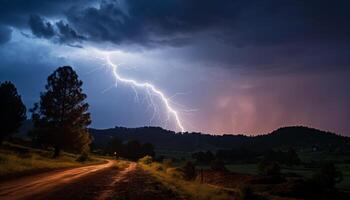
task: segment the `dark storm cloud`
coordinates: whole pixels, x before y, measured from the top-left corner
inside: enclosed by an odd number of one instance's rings
[[[84,36],[80,35],[72,28],[67,24],[62,21],[60,21],[54,24],[52,24],[41,17],[37,15],[32,15],[30,16],[29,25],[31,30],[33,34],[37,37],[50,39],[54,37],[54,41],[56,41],[60,43],[64,43],[75,47],[77,42],[79,43],[83,40],[86,40]]]
[[[66,14],[68,23],[80,34],[86,36],[86,40],[102,42],[111,42],[115,44],[134,44],[146,47],[157,48],[166,46],[181,47],[189,46],[193,50],[190,54],[196,56],[188,59],[197,59],[207,62],[217,61],[216,65],[232,68],[239,66],[249,69],[269,69],[302,70],[327,69],[330,63],[335,67],[342,68],[350,66],[350,58],[345,55],[350,44],[350,12],[346,11],[350,7],[350,2],[341,0],[334,1],[322,0],[299,1],[291,0],[280,1],[268,0],[252,0],[248,1],[228,0],[219,1],[205,0],[156,0],[151,2],[140,0],[128,0],[126,1],[102,1],[99,6],[89,7],[73,7]]]
[[[350,2],[343,0],[330,1],[326,0],[312,0],[306,1],[286,0],[282,1],[270,0],[251,0],[247,1],[231,0],[214,1],[210,0],[155,0],[151,2],[144,0],[138,0],[68,1],[52,1],[34,0],[29,3],[23,0],[6,1],[0,8],[1,23],[16,27],[22,27],[25,21],[35,36],[45,38],[50,38],[53,42],[81,47],[84,41],[101,42],[109,42],[129,48],[128,44],[144,47],[157,48],[168,46],[189,48],[190,52],[185,55],[190,59],[228,68],[239,68],[258,70],[278,69],[279,71],[300,70],[328,69],[331,63],[334,68],[347,68],[350,64],[349,52],[350,38],[350,14],[347,10],[350,6]],[[28,19],[31,14],[37,17],[31,17],[28,25]]]
[[[144,44],[168,41],[186,37],[196,37],[196,32],[208,32],[215,33],[227,42],[237,46],[248,45],[279,45],[285,43],[317,42],[326,40],[335,42],[346,39],[350,31],[349,21],[350,15],[346,9],[350,5],[349,1],[328,1],[324,0],[318,1],[301,1],[289,0],[285,1],[261,0],[242,1],[226,0],[222,1],[202,0],[156,0],[151,2],[141,0],[128,0],[125,7],[116,1],[102,1],[99,7],[90,7],[81,9],[76,7],[66,14],[69,20],[79,30],[87,34],[94,40],[104,40],[119,43],[125,41]]]
[[[67,15],[69,21],[80,31],[89,35],[91,40],[104,41],[109,41],[118,44],[125,42],[130,43],[135,43],[148,46],[156,44],[177,46],[193,36],[198,31],[206,31],[213,27],[220,25],[224,26],[226,21],[230,23],[235,15],[234,11],[238,5],[233,1],[226,0],[219,3],[207,0],[197,1],[189,1],[181,0],[177,1],[161,0],[152,1],[152,3],[145,1],[137,1],[129,0],[124,7],[117,1],[102,1],[99,7],[92,7],[83,9],[77,8],[73,8]]]
[[[51,38],[55,35],[55,33],[54,28],[52,24],[46,21],[44,21],[44,19],[37,15],[31,15],[29,21],[29,25],[33,34],[38,37]]]
[[[67,0],[52,0],[48,1],[44,0],[33,0],[29,1],[25,0],[0,0],[0,27],[9,26],[21,29],[29,27],[32,32],[36,37],[49,39],[56,36],[56,40],[53,42],[66,43],[70,44],[75,41],[80,41],[84,38],[73,30],[69,25],[62,22],[58,22],[57,24],[53,24],[44,19],[52,17],[57,18],[65,18],[65,12],[69,9],[74,6],[88,6],[94,3],[96,1],[82,0],[73,1]],[[1,29],[1,39],[5,40],[5,38],[8,38],[9,32],[2,28]],[[24,35],[28,35],[30,37],[28,34],[23,32]]]
[[[32,14],[42,15],[46,17],[59,16],[63,16],[65,11],[71,7],[79,5],[80,6],[86,6],[94,2],[90,0],[77,0],[73,1],[69,0],[29,0],[31,1],[25,0],[0,0],[0,23],[9,25],[14,26],[18,26],[23,27],[27,25],[29,17]]]
[[[23,0],[16,0],[12,1],[6,1],[0,9],[2,23],[23,24],[23,18],[28,18],[30,14],[37,14],[46,18],[54,17],[58,19],[66,18],[67,24],[58,26],[63,29],[62,35],[62,42],[85,37],[91,41],[108,41],[116,44],[131,43],[146,46],[157,47],[166,45],[175,46],[189,45],[203,33],[208,35],[212,38],[203,38],[203,40],[213,39],[238,48],[249,46],[278,46],[291,44],[310,45],[321,43],[326,45],[331,44],[345,43],[349,44],[350,24],[350,13],[346,10],[350,5],[350,1],[340,0],[335,1],[323,0],[296,1],[292,0],[279,1],[271,0],[251,0],[247,1],[229,0],[216,1],[208,0],[155,0],[151,2],[143,0],[130,0],[118,1],[114,0],[92,1],[52,1],[34,0],[29,3]],[[74,30],[68,32],[67,28]]]
[[[60,21],[56,23],[56,27],[58,28],[58,34],[60,42],[64,43],[77,42],[77,41],[79,42],[86,39],[85,38],[85,37],[81,35],[80,35],[72,28],[67,24],[66,24],[62,21]]]
[[[11,40],[11,38],[12,30],[8,27],[1,25],[0,26],[0,45],[6,43]]]

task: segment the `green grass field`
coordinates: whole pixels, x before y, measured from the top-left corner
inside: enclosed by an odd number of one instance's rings
[[[350,164],[336,164],[337,168],[341,171],[343,175],[343,181],[336,185],[337,188],[344,191],[350,191]],[[257,164],[232,164],[230,165],[226,165],[226,166],[229,170],[233,172],[240,173],[252,174],[254,175],[258,173],[257,166]],[[308,178],[312,177],[312,176],[317,169],[318,168],[308,168],[301,166],[287,167],[283,167],[282,165],[282,173],[294,173],[302,176]]]

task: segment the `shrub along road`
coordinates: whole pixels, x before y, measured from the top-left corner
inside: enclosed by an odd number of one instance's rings
[[[49,172],[0,183],[0,199],[12,200],[43,199],[57,200],[74,199],[79,199],[90,200],[96,199],[100,200],[115,199],[165,199],[169,200],[174,199],[181,199],[177,194],[170,190],[142,169],[138,167],[136,163],[130,163],[125,169],[117,168],[114,161],[108,159],[106,163],[64,170]]]

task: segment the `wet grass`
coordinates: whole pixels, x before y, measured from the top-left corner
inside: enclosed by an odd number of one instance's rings
[[[192,180],[194,181],[187,181],[183,179],[180,172],[174,168],[168,167],[163,164],[158,163],[154,162],[150,164],[138,163],[142,168],[149,172],[160,181],[167,187],[172,190],[179,194],[183,199],[187,199],[210,200],[219,200],[234,199],[235,191],[227,191],[222,188],[211,186],[206,184],[202,184],[198,181]]]
[[[71,154],[63,152],[59,158],[52,159],[52,152],[50,151],[41,150],[8,143],[2,145],[0,152],[0,177],[8,177],[17,176],[55,169],[74,167],[101,162],[101,160],[95,157],[90,157],[87,161],[83,162],[78,162],[77,159],[80,155]]]
[[[117,168],[119,170],[123,170],[129,166],[130,165],[130,161],[122,160],[118,160],[120,159],[116,160],[113,167]]]

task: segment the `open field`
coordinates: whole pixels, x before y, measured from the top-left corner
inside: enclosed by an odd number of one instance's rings
[[[226,166],[231,172],[247,174],[256,175],[258,172],[257,164],[229,164],[231,165],[226,165]],[[342,182],[338,183],[336,186],[337,188],[342,190],[345,191],[350,191],[350,164],[336,164],[337,168],[341,171],[343,175],[343,179]],[[317,168],[309,168],[301,166],[288,167],[282,166],[282,173],[294,173],[301,176],[308,178],[312,177],[312,176],[317,170]]]

